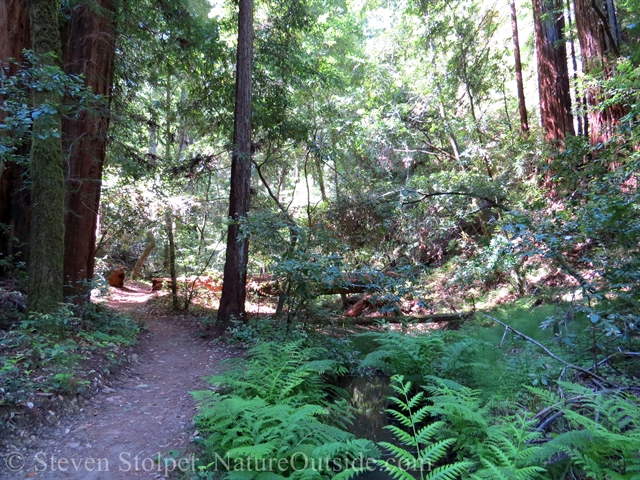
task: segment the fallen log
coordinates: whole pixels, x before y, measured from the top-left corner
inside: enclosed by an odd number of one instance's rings
[[[369,295],[368,295],[360,299],[345,312],[344,316],[353,318],[362,316],[362,314],[366,308],[370,306],[371,304]]]
[[[476,311],[469,311],[469,312],[416,315],[390,316],[392,315],[371,317],[339,317],[333,321],[356,325],[371,325],[378,322],[382,322],[395,324],[410,323],[435,323],[457,321],[461,321],[472,317]]]

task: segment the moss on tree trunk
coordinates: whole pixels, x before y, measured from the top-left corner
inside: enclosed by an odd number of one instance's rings
[[[32,199],[31,253],[29,265],[28,304],[29,310],[46,313],[56,310],[63,298],[64,211],[64,180],[61,135],[60,94],[45,88],[33,92],[33,105],[38,115],[34,115],[30,164]],[[30,5],[30,17],[33,52],[44,62],[52,66],[59,66],[61,43],[58,22],[59,0],[31,0]]]

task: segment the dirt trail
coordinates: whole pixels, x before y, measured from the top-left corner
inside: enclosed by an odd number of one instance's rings
[[[109,304],[119,310],[127,312],[143,320],[148,331],[142,334],[139,345],[127,371],[117,376],[108,387],[86,404],[83,411],[62,421],[60,426],[48,432],[42,432],[35,445],[23,454],[24,467],[18,471],[10,472],[4,464],[0,466],[0,479],[43,479],[103,480],[139,478],[166,478],[165,466],[170,469],[174,466],[170,460],[164,461],[165,465],[156,463],[157,455],[174,451],[180,470],[190,470],[193,466],[190,441],[193,430],[191,419],[195,410],[195,405],[189,392],[208,387],[201,377],[215,373],[221,360],[240,354],[238,350],[219,346],[196,335],[201,325],[186,316],[155,316],[144,313],[144,305],[151,296],[148,286],[132,283],[124,290],[115,293]],[[15,457],[8,462],[17,470],[22,459]]]

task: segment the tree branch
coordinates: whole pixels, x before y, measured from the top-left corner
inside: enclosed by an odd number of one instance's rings
[[[487,318],[503,326],[508,330],[512,331],[516,335],[535,345],[545,352],[549,356],[567,367],[582,373],[601,382],[618,388],[618,385],[608,380],[601,376],[581,367],[569,363],[556,355],[541,343],[526,335],[494,317],[483,313],[482,315]]]
[[[465,192],[451,191],[445,192],[433,192],[429,193],[417,192],[421,195],[420,199],[411,201],[403,202],[403,205],[406,205],[418,203],[428,198],[438,196],[450,195],[459,196],[463,196],[475,198],[489,202],[491,205],[496,207],[506,212],[510,211],[510,208],[501,203],[496,199],[495,200],[490,198],[472,193]]]

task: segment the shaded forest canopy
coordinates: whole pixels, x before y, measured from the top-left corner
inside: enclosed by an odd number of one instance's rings
[[[597,2],[509,4],[509,8],[468,0],[424,4],[291,1],[248,5],[249,23],[239,31],[237,9],[224,3],[97,0],[67,4],[10,0],[3,6],[3,141],[0,190],[1,258],[3,273],[13,275],[28,267],[31,310],[52,310],[63,298],[82,303],[99,271],[121,264],[130,276],[172,277],[174,308],[179,308],[176,276],[215,275],[228,265],[229,291],[244,291],[247,273],[268,273],[281,284],[279,311],[300,312],[313,303],[316,293],[337,288],[349,293],[349,278],[366,275],[387,277],[371,288],[390,312],[411,299],[435,303],[434,309],[483,297],[492,286],[511,282],[512,295],[521,296],[539,287],[529,279],[557,269],[571,281],[610,286],[607,270],[624,247],[617,242],[623,231],[630,245],[635,191],[636,3]],[[222,333],[232,317],[244,317],[244,294],[225,301]],[[620,209],[624,224],[613,226],[611,217],[599,218],[605,196]],[[451,283],[433,295],[433,268],[451,272]],[[51,241],[64,235],[64,258],[49,266]],[[59,28],[43,33],[38,26],[44,11],[56,14]],[[55,170],[32,169],[39,161],[40,143],[59,141],[41,161]],[[235,82],[248,67],[250,95],[242,97]],[[238,42],[249,40],[251,62],[240,65]],[[233,140],[239,126],[252,128],[245,146]],[[460,293],[460,298],[445,301],[441,292]],[[240,238],[245,246],[228,258]],[[33,91],[56,94],[41,100]],[[53,206],[49,213],[35,209],[41,205]],[[50,156],[59,147],[62,161]]]
[[[286,347],[313,362],[330,361],[304,342],[326,326],[344,328],[339,337],[359,325],[383,325],[388,335],[372,333],[373,349],[348,368],[419,377],[418,384],[394,376],[397,410],[406,413],[419,390],[466,405],[468,417],[461,418],[436,401],[428,411],[442,422],[428,435],[410,440],[417,450],[438,438],[443,449],[430,460],[440,465],[451,459],[449,478],[491,478],[490,471],[502,468],[503,478],[539,478],[543,469],[553,478],[629,478],[637,468],[638,414],[628,413],[637,393],[640,283],[639,139],[640,5],[636,0],[431,1],[321,0],[174,0],[4,0],[0,6],[0,324],[6,333],[25,319],[32,335],[40,323],[46,335],[77,335],[94,325],[84,319],[94,297],[109,284],[122,289],[125,279],[143,279],[173,311],[196,312],[217,336],[251,342],[276,333],[301,340]],[[430,357],[425,348],[454,357],[455,350],[491,357],[481,336],[496,329],[519,338],[504,372],[517,386],[524,377],[537,389],[519,398],[510,390],[510,425],[482,423],[480,411],[497,417],[470,356],[457,356],[470,370]],[[252,403],[253,391],[225,377],[231,397],[202,396],[202,419],[214,439],[221,402],[240,417],[256,410],[271,418],[302,416],[311,426],[321,414],[290,399]],[[336,408],[314,384],[346,370],[329,362],[316,372],[303,361],[290,368],[304,370],[317,406]],[[444,324],[461,331],[402,337],[390,327],[413,323]],[[631,443],[580,457],[579,444],[621,441],[628,429]],[[514,453],[508,462],[495,451],[547,442],[556,450]],[[495,448],[468,447],[451,436],[463,431],[467,438],[486,438]],[[318,428],[317,446],[343,442],[347,438]],[[272,366],[283,361],[266,346],[253,354]],[[590,422],[591,411],[606,411],[606,435]],[[521,351],[535,360],[516,375],[511,369]],[[561,431],[593,435],[551,442],[550,436]],[[8,359],[0,373],[20,376]],[[499,305],[518,315],[495,317]],[[532,325],[546,330],[541,339],[526,328]],[[565,405],[557,418],[553,402]]]

